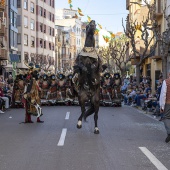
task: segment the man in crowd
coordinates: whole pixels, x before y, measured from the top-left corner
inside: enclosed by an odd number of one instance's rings
[[[9,107],[9,98],[4,96],[3,89],[4,84],[1,82],[0,83],[0,98],[2,98],[5,102],[5,109],[8,109]]]
[[[160,97],[159,101],[160,105],[160,112],[163,113],[163,120],[165,127],[165,128],[167,132],[167,139],[166,137],[165,141],[167,144],[170,140],[170,71],[169,69],[168,75],[168,79],[166,79],[164,80],[162,85]]]

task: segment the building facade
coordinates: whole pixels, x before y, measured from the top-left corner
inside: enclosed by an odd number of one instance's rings
[[[58,68],[67,69],[71,69],[74,64],[75,59],[82,49],[84,45],[83,43],[82,45],[82,25],[81,18],[75,18],[75,15],[77,11],[75,10],[66,9],[64,8],[65,9],[60,9],[56,10],[56,19],[55,23],[56,27],[56,32],[57,30],[58,34],[57,36],[62,37],[61,44],[61,48],[59,51],[58,57]],[[60,48],[60,47],[56,47],[59,48]]]
[[[9,49],[8,42],[8,27],[7,23],[8,19],[8,3],[4,0],[2,0],[0,3],[0,75],[6,74],[4,73],[6,72],[5,67],[7,66],[8,62],[7,63],[8,57],[8,47]]]
[[[55,5],[54,0],[38,1],[34,0],[30,1],[28,0],[24,0],[22,1],[18,1],[18,15],[17,19],[18,33],[17,39],[18,49],[18,55],[20,56],[21,60],[21,61],[18,65],[19,68],[27,68],[27,63],[32,62],[36,64],[38,64],[42,66],[42,68],[47,69],[54,70],[55,60],[55,53],[54,49],[55,43],[55,23],[54,25],[55,17]]]

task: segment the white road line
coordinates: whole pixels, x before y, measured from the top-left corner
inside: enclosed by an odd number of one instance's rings
[[[68,120],[70,115],[70,112],[67,112],[66,115],[65,119]]]
[[[155,166],[158,170],[168,170],[154,155],[145,147],[139,147],[139,148],[148,158]]]
[[[65,128],[63,128],[62,131],[60,138],[60,139],[57,146],[63,146],[64,144],[65,139],[67,131],[67,129]]]

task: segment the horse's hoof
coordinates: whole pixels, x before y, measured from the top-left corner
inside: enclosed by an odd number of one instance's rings
[[[95,134],[99,134],[100,133],[98,128],[95,128],[94,133]]]
[[[78,125],[77,123],[77,128],[80,129],[82,128],[82,125]]]
[[[77,126],[78,129],[82,128],[82,121],[79,120]]]

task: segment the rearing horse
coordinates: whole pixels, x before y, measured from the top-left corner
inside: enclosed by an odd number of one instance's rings
[[[82,125],[82,119],[86,120],[86,118],[94,113],[94,117],[95,127],[94,132],[95,134],[99,134],[99,130],[97,124],[99,108],[100,96],[100,72],[102,71],[101,62],[101,61],[97,54],[95,50],[95,42],[94,35],[96,27],[95,21],[93,19],[86,27],[86,36],[85,45],[83,49],[77,57],[75,63],[74,70],[74,74],[75,74],[73,80],[75,84],[77,90],[79,103],[81,107],[81,114],[79,118],[78,119],[77,128],[81,129]],[[86,102],[90,102],[90,106],[86,111],[85,107]],[[74,81],[75,79],[74,78],[77,78],[76,82]]]

